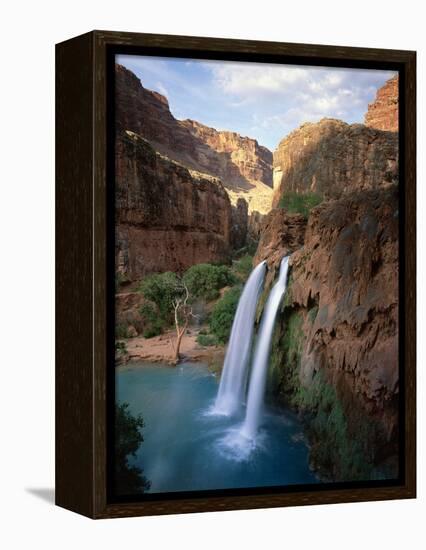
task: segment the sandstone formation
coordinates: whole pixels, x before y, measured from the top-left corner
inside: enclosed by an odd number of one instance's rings
[[[337,200],[324,203],[310,213],[304,246],[292,255],[290,282],[273,343],[271,384],[276,395],[301,412],[307,420],[307,431],[311,446],[311,464],[325,478],[333,480],[371,479],[397,477],[398,461],[398,199],[397,185],[384,189],[376,189],[350,193]],[[260,247],[257,257],[261,260],[268,248]]]
[[[218,131],[191,120],[178,121],[171,113],[167,99],[159,93],[151,91],[143,87],[140,81],[132,72],[120,65],[116,65],[116,121],[118,132],[129,130],[134,132],[148,140],[155,150],[189,168],[220,178],[231,198],[232,203],[236,204],[239,198],[243,198],[247,201],[250,212],[254,210],[264,213],[270,210],[272,199],[272,153],[266,148],[258,144],[256,140],[241,136],[234,132]]]
[[[365,124],[370,127],[382,130],[394,132],[398,132],[398,115],[399,93],[398,88],[399,80],[397,75],[387,81],[377,92],[375,101],[368,106],[368,110],[365,116]]]
[[[144,301],[144,299],[141,293],[132,291],[128,292],[120,292],[115,295],[116,331],[119,333],[118,336],[128,337],[132,337],[142,333],[145,327],[142,316],[140,313],[140,309]]]
[[[257,140],[247,137],[240,136],[238,133],[229,131],[219,131],[193,120],[187,119],[180,122],[186,128],[203,143],[208,145],[212,149],[218,153],[222,153],[225,155],[217,157],[222,160],[222,166],[218,166],[215,171],[220,172],[220,176],[224,181],[234,182],[237,187],[239,180],[243,187],[249,182],[262,182],[272,188],[272,153],[265,147],[258,144]]]
[[[294,252],[303,246],[307,221],[301,214],[288,214],[284,209],[278,208],[272,210],[262,221],[260,234],[260,238],[256,254],[253,261],[255,266],[263,260],[267,260],[269,269],[278,267],[283,257]]]
[[[398,138],[397,134],[369,128],[360,124],[350,125],[336,119],[323,119],[317,123],[306,123],[282,140],[274,154],[274,196],[273,205],[277,206],[283,193],[290,191],[299,193],[314,192],[328,198],[335,198],[354,190],[366,190],[389,185],[396,182],[398,177]]]
[[[182,272],[195,263],[218,261],[227,262],[230,253],[233,218],[230,200],[221,182],[216,178],[190,170],[156,152],[146,140],[132,132],[127,131],[117,135],[116,152],[116,264],[119,274],[131,280],[136,280],[149,273],[167,271]]]

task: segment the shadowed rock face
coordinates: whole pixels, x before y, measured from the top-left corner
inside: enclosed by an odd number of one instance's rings
[[[294,252],[303,246],[307,221],[301,214],[288,214],[284,209],[275,208],[261,221],[260,238],[256,254],[253,261],[254,266],[266,259],[270,269],[279,268],[282,258]]]
[[[369,189],[386,186],[396,182],[398,177],[398,137],[396,133],[381,131],[358,124],[350,125],[338,120],[330,119],[323,119],[317,123],[306,123],[282,140],[274,154],[274,196],[273,205],[277,206],[283,193],[287,191],[304,192],[314,192],[329,198],[337,198],[343,194],[354,190]]]
[[[232,206],[231,223],[230,235],[231,245],[234,250],[238,250],[244,247],[247,241],[248,213],[247,204],[245,200],[240,198],[235,206]]]
[[[291,256],[291,279],[274,346],[274,363],[275,383],[281,396],[313,419],[310,430],[312,464],[326,477],[333,479],[367,479],[378,475],[397,476],[398,407],[398,186],[351,193],[339,199],[324,203],[311,212],[303,246]],[[333,440],[339,438],[338,448]]]
[[[172,116],[167,99],[162,95],[144,88],[138,78],[130,71],[120,65],[116,65],[116,118],[118,131],[129,130],[135,132],[149,141],[155,150],[195,170],[220,178],[234,205],[241,197],[247,201],[250,213],[254,210],[264,213],[270,210],[272,200],[272,153],[253,139],[241,136],[234,132],[218,131],[191,120],[179,121]]]
[[[118,271],[132,281],[150,273],[170,270],[180,272],[197,263],[217,261],[227,262],[231,248],[232,220],[232,208],[229,198],[220,181],[210,176],[192,171],[155,152],[146,140],[131,132],[124,132],[117,136],[116,153],[116,263]]]
[[[396,132],[398,131],[398,113],[399,95],[398,88],[399,80],[397,75],[387,81],[378,91],[374,102],[369,104],[367,112],[365,116],[365,125],[374,128],[381,130]]]

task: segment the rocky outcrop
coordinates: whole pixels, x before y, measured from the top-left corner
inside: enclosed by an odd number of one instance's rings
[[[273,210],[262,220],[260,232],[260,238],[254,261],[255,266],[262,261],[267,259],[269,269],[278,267],[282,258],[294,252],[303,246],[307,221],[301,214],[288,214],[284,209],[278,208]]]
[[[248,233],[251,238],[256,241],[259,241],[261,233],[262,228],[262,224],[266,214],[262,214],[257,211],[252,211],[249,216],[248,223]]]
[[[234,132],[218,131],[191,120],[178,121],[171,113],[167,99],[160,94],[146,89],[132,72],[120,65],[116,65],[116,124],[119,132],[129,130],[147,139],[158,152],[194,170],[220,178],[230,196],[232,203],[236,204],[239,198],[244,198],[248,204],[250,211],[268,212],[272,202],[272,153],[253,139],[241,136]]]
[[[231,218],[230,241],[231,247],[235,250],[241,249],[246,245],[248,230],[248,209],[246,201],[240,198],[235,206],[232,206]]]
[[[232,207],[228,196],[221,182],[216,178],[190,170],[156,152],[146,140],[132,132],[127,131],[117,135],[116,148],[116,265],[121,276],[133,281],[149,273],[168,271],[182,272],[190,266],[201,262],[227,262],[231,248]]]
[[[145,327],[143,317],[140,310],[144,302],[144,298],[140,292],[128,291],[130,292],[118,292],[115,296],[116,331],[118,337],[125,338],[133,337],[142,333]]]
[[[271,385],[273,393],[302,413],[307,422],[307,430],[310,441],[312,466],[325,478],[340,481],[397,477],[398,466],[398,193],[396,185],[385,189],[376,189],[350,193],[339,199],[324,203],[310,212],[304,246],[292,255],[289,286],[273,343]]]
[[[398,76],[395,76],[387,81],[377,92],[376,98],[373,103],[369,104],[367,112],[365,116],[365,125],[376,129],[394,132],[398,132],[398,115],[399,93],[398,89],[399,81]]]
[[[221,172],[220,177],[225,181],[235,182],[237,187],[239,181],[244,186],[247,182],[262,182],[272,188],[272,152],[268,149],[258,144],[257,140],[248,137],[244,137],[235,132],[227,131],[219,131],[193,120],[187,119],[180,122],[182,125],[189,129],[191,133],[199,139],[202,143],[206,144],[218,153],[223,153],[222,162],[222,166],[216,167],[212,170]]]
[[[398,175],[398,134],[369,128],[360,124],[350,125],[336,119],[323,119],[317,123],[306,123],[282,140],[274,154],[274,206],[278,205],[282,194],[289,191],[300,193],[313,192],[328,198],[336,198],[353,190],[365,190],[388,186],[397,181]]]

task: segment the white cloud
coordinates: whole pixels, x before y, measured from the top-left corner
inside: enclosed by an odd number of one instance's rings
[[[159,81],[157,84],[157,88],[159,92],[167,98],[169,98],[169,93],[165,86]]]
[[[257,138],[259,142],[273,149],[281,139],[304,122],[315,122],[324,117],[338,118],[349,123],[362,122],[369,103],[374,99],[376,92],[394,73],[387,71],[287,65],[180,59],[132,56],[118,56],[118,60],[138,75],[145,86],[163,93],[168,99],[172,113],[178,118],[192,118],[215,128],[232,130]]]
[[[284,135],[304,122],[315,122],[324,117],[338,118],[348,122],[361,122],[369,102],[373,100],[377,89],[395,73],[385,71],[319,67],[270,65],[262,64],[225,63],[209,63],[214,86],[235,106],[242,105],[252,108],[251,119],[252,123],[251,128],[269,130]]]

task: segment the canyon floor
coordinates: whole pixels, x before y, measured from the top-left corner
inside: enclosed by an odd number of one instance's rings
[[[141,361],[153,363],[162,363],[173,364],[174,360],[174,354],[173,343],[176,338],[176,334],[175,330],[169,330],[160,335],[150,338],[146,338],[141,335],[126,340],[127,354],[123,356],[122,364],[129,361]],[[181,362],[205,362],[211,367],[220,369],[223,362],[225,351],[225,347],[220,345],[210,346],[201,346],[197,341],[197,337],[200,331],[205,327],[201,326],[188,329],[182,340],[180,348]]]

